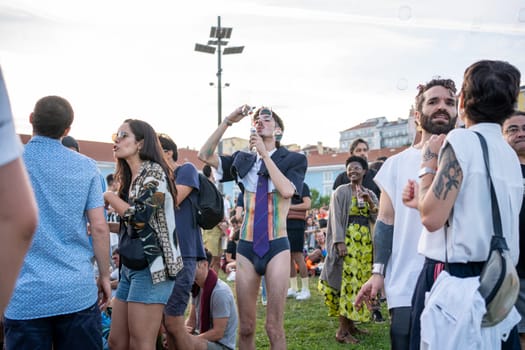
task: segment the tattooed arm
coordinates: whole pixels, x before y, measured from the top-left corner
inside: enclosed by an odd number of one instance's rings
[[[446,223],[456,199],[463,180],[463,173],[455,154],[450,144],[446,144],[441,153],[435,176],[431,174],[426,175],[421,178],[419,189],[419,208],[423,225],[431,232],[438,230]]]

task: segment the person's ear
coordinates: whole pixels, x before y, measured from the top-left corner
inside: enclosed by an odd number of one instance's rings
[[[414,114],[415,118],[416,128],[419,132],[421,128],[421,123],[420,119],[421,117],[421,112],[420,112],[416,110]]]
[[[463,123],[465,122],[464,117],[465,113],[464,106],[465,100],[464,102],[464,97],[462,92],[460,92],[458,99],[457,108],[458,106],[458,119],[460,119]]]

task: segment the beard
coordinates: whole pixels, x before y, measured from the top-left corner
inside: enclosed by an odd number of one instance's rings
[[[423,113],[421,113],[420,124],[421,122],[421,128],[429,133],[437,135],[442,134],[446,134],[454,128],[456,122],[457,116],[451,117],[449,113],[445,110],[437,111],[430,116]],[[448,124],[440,123],[434,123],[433,121],[434,117],[439,114],[443,114],[447,116],[449,120]]]

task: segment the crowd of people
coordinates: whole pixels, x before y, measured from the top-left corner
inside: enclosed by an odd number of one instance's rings
[[[74,120],[73,106],[61,96],[46,96],[37,101],[30,116],[34,135],[24,148],[15,134],[6,86],[0,71],[0,144],[5,151],[0,159],[1,254],[5,268],[0,274],[0,311],[3,315],[4,349],[255,349],[258,295],[266,309],[264,327],[272,349],[286,349],[285,305],[291,297],[301,303],[312,298],[311,278],[319,275],[317,288],[329,316],[337,318],[334,341],[354,345],[370,336],[363,324],[384,321],[379,303],[386,298],[390,325],[391,349],[450,348],[525,349],[525,254],[519,254],[525,247],[525,211],[523,205],[525,170],[525,112],[515,110],[521,75],[509,62],[484,60],[467,67],[459,93],[453,80],[435,78],[418,87],[414,105],[418,137],[408,149],[387,159],[368,160],[369,143],[360,138],[352,143],[344,171],[335,180],[329,205],[313,209],[310,189],[305,180],[307,157],[280,145],[285,128],[283,119],[269,107],[240,106],[226,116],[197,153],[204,165],[203,174],[212,182],[235,181],[242,191],[232,206],[226,197],[223,220],[210,230],[201,229],[196,220],[201,175],[193,163],[179,163],[176,143],[167,135],[156,131],[145,120],[125,119],[112,137],[116,169],[109,178],[102,178],[93,160],[81,154],[77,141],[68,135]],[[425,300],[446,273],[459,279],[479,276],[487,259],[493,231],[489,177],[496,190],[509,257],[517,267],[521,290],[514,308],[496,326],[486,327],[460,315],[455,321],[439,312],[459,298],[471,314],[484,315],[471,298],[463,296],[460,289],[450,288],[442,305],[432,311]],[[250,136],[248,150],[226,155],[214,152],[227,128],[249,117],[255,130]],[[490,166],[486,169],[477,133],[487,140]],[[438,327],[451,335],[445,339],[434,331]],[[221,273],[234,284],[235,292],[220,277]],[[26,208],[22,216],[17,207]]]

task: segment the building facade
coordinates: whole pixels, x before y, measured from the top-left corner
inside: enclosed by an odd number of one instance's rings
[[[351,144],[355,139],[362,138],[369,144],[369,150],[388,148],[396,148],[410,145],[413,141],[416,133],[414,110],[413,107],[410,111],[408,119],[399,119],[390,123],[385,117],[372,118],[353,127],[340,132],[339,149],[340,152],[347,152]]]

